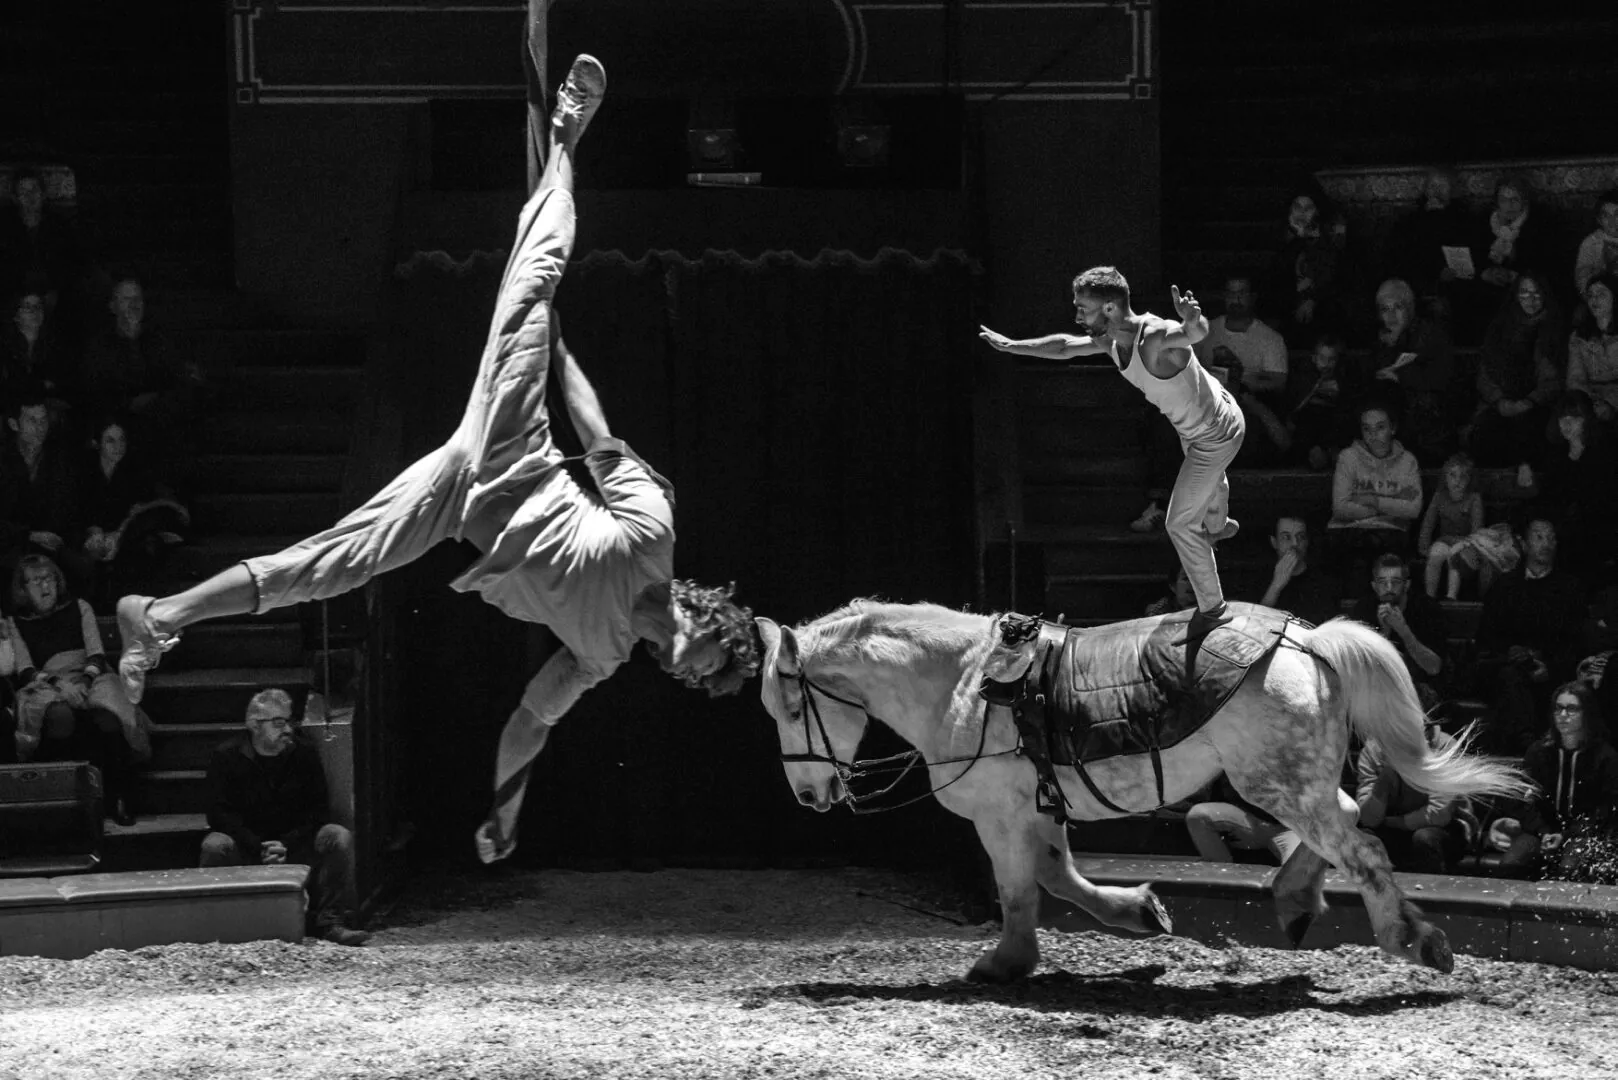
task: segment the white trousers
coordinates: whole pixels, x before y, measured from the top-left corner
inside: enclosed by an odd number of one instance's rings
[[[1229,484],[1226,471],[1241,449],[1246,427],[1238,421],[1233,434],[1219,440],[1181,442],[1185,457],[1177,476],[1167,506],[1164,527],[1185,571],[1200,610],[1208,612],[1218,608],[1224,601],[1213,545],[1208,535],[1224,528],[1229,514]]]

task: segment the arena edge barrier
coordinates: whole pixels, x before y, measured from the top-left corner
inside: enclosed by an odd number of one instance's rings
[[[1491,878],[1395,873],[1400,888],[1448,935],[1453,951],[1475,957],[1554,964],[1594,970],[1618,970],[1618,887],[1560,882],[1528,882]],[[1276,948],[1290,947],[1278,924],[1268,883],[1276,867],[1188,860],[1074,855],[1078,871],[1096,884],[1129,885],[1152,882],[1174,921],[1176,935],[1213,945],[1225,943]],[[1361,897],[1342,874],[1332,870],[1324,882],[1329,911],[1309,929],[1303,948],[1330,948],[1340,944],[1375,945]],[[1042,893],[1040,926],[1065,931],[1104,929],[1070,904]]]
[[[0,880],[0,955],[26,955],[75,960],[102,949],[131,949],[182,942],[241,942],[270,939],[298,942],[304,933],[304,887],[310,868],[296,864],[146,871]]]

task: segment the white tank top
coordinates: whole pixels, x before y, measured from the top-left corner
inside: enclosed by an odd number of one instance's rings
[[[1132,345],[1128,364],[1119,363],[1116,344],[1112,357],[1121,374],[1166,416],[1184,441],[1232,438],[1242,427],[1240,409],[1227,389],[1203,369],[1193,349],[1187,366],[1173,377],[1160,378],[1146,368],[1140,354],[1140,343],[1145,331],[1144,322]]]

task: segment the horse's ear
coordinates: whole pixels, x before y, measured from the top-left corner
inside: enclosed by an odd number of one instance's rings
[[[777,673],[784,676],[797,676],[801,670],[796,639],[790,628],[780,626],[768,618],[756,617],[755,622],[767,654],[774,654]]]
[[[754,621],[762,642],[766,655],[777,650],[780,645],[782,634],[782,628],[772,620],[766,617],[755,617]]]

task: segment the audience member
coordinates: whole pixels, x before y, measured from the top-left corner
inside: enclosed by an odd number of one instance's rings
[[[1390,268],[1394,276],[1409,282],[1419,297],[1437,299],[1453,313],[1465,307],[1454,302],[1458,291],[1471,285],[1476,279],[1476,267],[1471,248],[1475,238],[1475,226],[1470,216],[1452,200],[1456,180],[1448,169],[1430,168],[1425,175],[1421,203],[1415,211],[1398,223],[1390,240]]]
[[[183,542],[190,520],[189,511],[176,500],[172,491],[156,479],[149,464],[130,451],[128,428],[123,419],[114,417],[99,423],[83,480],[85,533],[81,544],[84,555],[97,564],[115,566],[119,580],[155,569],[168,549]]]
[[[1290,204],[1282,242],[1266,292],[1278,305],[1279,327],[1284,337],[1300,337],[1327,329],[1340,330],[1344,324],[1343,299],[1347,269],[1346,263],[1347,229],[1345,220],[1325,208],[1323,197],[1313,192],[1299,192]]]
[[[1370,559],[1384,553],[1405,554],[1409,549],[1411,525],[1422,513],[1421,473],[1415,457],[1394,438],[1396,428],[1387,405],[1371,401],[1360,410],[1360,438],[1342,451],[1337,458],[1332,489],[1332,517],[1326,529],[1335,573],[1348,580],[1365,580]]]
[[[1232,850],[1267,852],[1277,865],[1284,863],[1301,842],[1296,833],[1282,825],[1272,816],[1244,799],[1223,773],[1193,803],[1186,812],[1185,822],[1188,833],[1201,858],[1206,861],[1235,862]],[[1343,802],[1352,803],[1344,796]]]
[[[46,402],[36,395],[25,395],[18,400],[7,422],[12,435],[0,449],[0,566],[8,575],[24,555],[31,553],[51,555],[77,585],[86,581],[90,566],[69,542],[80,526],[81,505],[75,463],[58,441],[51,438],[51,418]]]
[[[1478,261],[1480,279],[1492,293],[1491,304],[1502,304],[1521,275],[1531,270],[1541,271],[1564,264],[1554,224],[1548,216],[1534,213],[1529,186],[1519,179],[1508,177],[1500,180],[1496,187],[1494,206],[1473,247],[1481,256]],[[1548,298],[1554,290],[1543,278],[1541,283]]]
[[[98,767],[102,776],[104,803],[108,816],[121,825],[133,824],[134,816],[129,801],[129,783],[136,760],[150,758],[150,732],[126,695],[112,663],[105,654],[95,615],[87,602],[70,597],[61,569],[47,556],[31,555],[19,562],[11,582],[11,601],[16,614],[9,622],[17,670],[16,741],[21,759],[86,760]]]
[[[1345,341],[1333,332],[1318,336],[1312,352],[1311,363],[1299,379],[1294,404],[1285,422],[1291,434],[1294,457],[1319,472],[1332,467],[1338,453],[1357,436],[1357,406],[1364,399],[1366,381],[1357,367],[1348,361]]]
[[[1568,338],[1555,301],[1537,273],[1527,272],[1517,276],[1514,292],[1489,327],[1482,346],[1477,377],[1478,406],[1469,429],[1473,457],[1484,467],[1510,466],[1518,468],[1520,486],[1529,487],[1533,482],[1532,470],[1542,458],[1548,409],[1560,391],[1562,359]]]
[[[115,284],[109,306],[113,318],[110,325],[88,343],[85,350],[81,386],[90,415],[127,414],[140,429],[141,440],[159,456],[175,448],[170,444],[184,431],[186,419],[192,415],[200,377],[193,367],[180,363],[161,331],[147,324],[144,292],[139,281],[129,277]]]
[[[1289,361],[1287,344],[1280,334],[1255,315],[1256,296],[1252,277],[1245,275],[1234,275],[1226,280],[1224,297],[1225,305],[1224,313],[1211,321],[1208,335],[1198,347],[1199,355],[1207,355],[1206,367],[1229,367],[1229,357],[1239,361],[1242,385],[1275,408],[1279,407],[1287,385]]]
[[[1587,610],[1584,586],[1576,576],[1557,567],[1557,532],[1555,523],[1543,514],[1533,514],[1527,524],[1522,543],[1524,558],[1519,569],[1500,578],[1484,598],[1478,635],[1478,674],[1490,701],[1477,742],[1484,752],[1519,758],[1533,738],[1537,703],[1543,687],[1570,677],[1581,654]]]
[[[1246,434],[1234,465],[1246,468],[1265,468],[1282,464],[1291,450],[1293,433],[1270,403],[1271,399],[1253,392],[1246,383],[1242,361],[1227,349],[1222,366],[1210,369],[1216,378],[1227,387],[1243,414]]]
[[[64,363],[53,326],[47,318],[44,297],[37,291],[24,291],[15,298],[10,325],[0,330],[0,405],[8,407],[24,394],[40,394],[54,401],[62,399],[65,392]],[[62,400],[52,411],[60,411],[67,404]]]
[[[1168,590],[1166,594],[1149,603],[1144,610],[1144,616],[1151,617],[1186,610],[1195,606],[1195,596],[1183,566],[1177,559],[1166,575]]]
[[[1436,599],[1447,569],[1448,573],[1447,599],[1458,600],[1464,576],[1475,574],[1479,577],[1479,595],[1485,593],[1497,575],[1514,569],[1520,556],[1508,524],[1484,527],[1484,501],[1474,487],[1475,469],[1470,457],[1459,452],[1444,463],[1441,487],[1434,495],[1423,518],[1417,542],[1417,554],[1426,559],[1425,589],[1428,596]]]
[[[1522,764],[1539,791],[1520,818],[1506,816],[1496,819],[1489,831],[1490,845],[1504,852],[1501,869],[1509,877],[1533,877],[1536,860],[1542,864],[1544,875],[1553,879],[1618,884],[1618,863],[1614,832],[1615,805],[1618,801],[1618,752],[1609,739],[1602,712],[1590,688],[1579,681],[1560,685],[1552,697],[1551,727],[1527,749]]]
[[[1454,449],[1456,421],[1453,348],[1448,333],[1437,322],[1416,317],[1416,297],[1408,282],[1390,278],[1378,288],[1375,298],[1380,327],[1370,355],[1370,367],[1392,400],[1405,441],[1423,464],[1435,464]]]
[[[1582,240],[1576,255],[1574,277],[1577,295],[1585,297],[1590,282],[1601,276],[1618,275],[1618,188],[1603,193],[1597,200],[1596,217],[1596,228]]]
[[[1569,340],[1567,363],[1566,389],[1582,391],[1590,396],[1596,417],[1613,434],[1618,434],[1618,327],[1614,321],[1614,298],[1618,293],[1618,276],[1608,274],[1591,278],[1583,292],[1585,303],[1578,311]]]
[[[1259,604],[1290,612],[1317,626],[1339,613],[1341,591],[1340,584],[1309,560],[1310,537],[1308,524],[1300,517],[1284,515],[1278,518],[1269,542],[1277,557],[1262,593],[1252,589],[1252,594],[1260,595]]]
[[[1444,668],[1443,651],[1446,639],[1442,614],[1435,601],[1410,587],[1410,571],[1404,560],[1396,554],[1384,554],[1372,562],[1368,593],[1356,601],[1351,617],[1376,628],[1399,652],[1417,689],[1423,707],[1430,715],[1441,702],[1439,684]]]
[[[1356,801],[1360,809],[1360,827],[1381,839],[1396,870],[1437,874],[1445,873],[1451,863],[1470,847],[1477,829],[1476,818],[1465,796],[1430,795],[1406,781],[1386,760],[1379,743],[1370,739],[1359,753]],[[1423,730],[1430,749],[1441,752],[1454,741],[1440,730],[1436,722],[1428,722]]]
[[[1563,395],[1557,406],[1555,421],[1539,485],[1541,501],[1553,509],[1558,521],[1559,563],[1591,586],[1599,583],[1605,563],[1613,557],[1618,536],[1618,505],[1614,505],[1613,481],[1618,475],[1618,453],[1597,421],[1590,398],[1585,392],[1574,390]]]
[[[47,204],[43,176],[33,168],[18,169],[13,178],[13,201],[9,207],[0,206],[0,296],[25,288],[37,288],[50,314],[56,314],[64,296],[71,293],[82,271],[83,259],[73,227],[65,215]]]
[[[353,841],[349,830],[331,821],[328,787],[318,749],[303,737],[294,722],[291,697],[282,689],[267,689],[255,694],[246,708],[245,733],[220,746],[212,756],[207,773],[209,792],[207,818],[210,831],[202,843],[200,863],[203,867],[295,863],[310,865],[308,916],[311,933],[341,945],[362,945],[370,934],[347,927],[353,887],[349,856]]]

